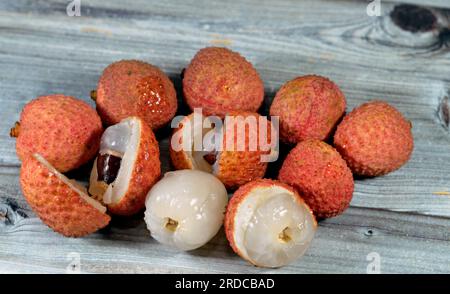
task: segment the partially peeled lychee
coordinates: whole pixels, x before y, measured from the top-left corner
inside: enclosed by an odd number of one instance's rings
[[[294,189],[287,185],[274,180],[260,179],[246,184],[238,189],[232,197],[228,205],[224,225],[227,238],[234,251],[244,259],[257,266],[274,268],[289,264],[304,254],[314,236],[317,226],[313,213]]]
[[[160,166],[158,142],[149,126],[141,119],[137,117],[130,117],[113,126],[108,127],[102,135],[99,154],[94,164],[91,174],[89,192],[93,197],[100,200],[107,205],[110,212],[119,215],[131,215],[140,211],[144,206],[145,198],[147,193],[160,176],[161,171]]]
[[[214,122],[210,117],[205,117],[201,120],[195,120],[193,113],[182,120],[179,127],[175,130],[171,141],[170,152],[171,161],[176,169],[197,169],[211,173],[220,179],[228,189],[235,189],[250,181],[261,178],[265,175],[267,164],[278,156],[277,146],[273,140],[276,130],[270,121],[256,113],[240,111],[235,111],[228,114],[221,128],[214,126]],[[191,145],[189,149],[175,150],[173,145],[177,143],[181,145],[186,141]],[[204,149],[196,150],[195,142],[204,142]],[[206,127],[202,129],[202,125],[212,127]],[[199,132],[194,130],[204,130]],[[228,117],[232,120],[227,121]]]
[[[94,232],[108,225],[110,218],[106,213],[106,208],[97,201],[89,197],[85,188],[81,185],[69,179],[54,168],[48,161],[38,154],[33,155],[25,158],[22,164],[20,175],[20,181],[23,193],[27,201],[43,222],[55,231],[69,237],[80,237]]]

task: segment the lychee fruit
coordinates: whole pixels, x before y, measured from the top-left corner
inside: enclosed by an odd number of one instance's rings
[[[372,177],[386,174],[399,168],[409,160],[413,150],[413,136],[411,131],[412,125],[397,109],[385,102],[381,101],[373,101],[364,104],[356,108],[349,114],[345,117],[338,127],[334,139],[334,144],[353,172],[358,175]]]
[[[344,114],[346,106],[346,100],[344,95],[336,84],[324,77],[313,75],[298,77],[284,84],[277,93],[270,108],[270,116],[279,116],[280,126],[280,139],[286,143],[296,143],[308,139],[326,140],[335,129],[335,127]]]
[[[254,179],[262,178],[265,174],[268,162],[272,161],[278,157],[278,150],[273,138],[276,132],[275,128],[267,118],[252,112],[235,111],[228,114],[224,122],[220,127],[207,116],[196,120],[194,114],[185,117],[181,122],[179,128],[175,129],[170,146],[170,157],[175,169],[197,169],[209,172],[218,177],[227,188],[232,190]],[[173,146],[177,144],[180,146],[187,143],[188,147],[176,151]],[[203,142],[206,149],[196,148],[196,141]],[[210,128],[206,127],[202,129],[202,125],[215,126]],[[213,138],[213,143],[205,138]]]
[[[157,67],[142,61],[134,60],[124,60],[115,62],[106,67],[98,82],[97,91],[92,91],[91,96],[96,102],[97,109],[103,121],[107,125],[115,124],[128,117],[133,116],[137,116],[141,118],[154,130],[159,129],[170,121],[176,113],[177,107],[177,100],[175,88],[169,78]]]
[[[316,216],[320,218],[327,218],[335,216],[342,213],[349,205],[352,198],[354,187],[354,182],[352,174],[346,163],[335,149],[329,145],[321,141],[315,140],[307,140],[297,144],[290,152],[283,163],[279,173],[279,180],[294,187],[313,211]]]
[[[244,259],[257,266],[274,268],[286,265],[303,255],[309,246],[314,236],[317,226],[314,215],[296,191],[292,187],[274,180],[260,179],[248,183],[238,189],[232,197],[228,205],[224,223],[226,236],[233,250]]]
[[[89,197],[85,188],[81,185],[69,179],[58,171],[46,160],[40,155],[36,153],[25,158],[23,161],[20,173],[20,182],[24,196],[31,207],[37,214],[43,222],[55,231],[65,236],[72,237],[80,237],[94,232],[108,225],[110,218],[106,213],[106,208],[95,200]]]
[[[213,238],[221,228],[228,199],[227,191],[222,183],[212,175],[202,171],[194,170],[178,170],[180,171],[169,172],[157,183],[153,187],[148,194],[146,201],[145,221],[152,237],[161,243],[182,250],[192,250],[201,247]]]
[[[69,96],[56,94],[54,95],[42,96],[37,98],[26,104],[21,113],[20,119],[11,130],[10,135],[17,138],[16,143],[16,151],[19,158],[23,161],[34,153],[39,153],[59,171],[64,172],[77,168],[86,163],[94,157],[98,150],[101,135],[103,130],[100,118],[94,109],[85,102]]]
[[[99,154],[94,164],[91,174],[89,192],[93,197],[100,200],[107,205],[108,209],[112,214],[129,216],[140,211],[144,208],[146,194],[159,178],[161,172],[158,143],[150,127],[141,119],[137,117],[130,117],[106,129],[101,139]]]
[[[231,111],[238,110],[256,112],[262,104],[264,96],[264,88],[262,80],[252,64],[239,54],[226,48],[212,47],[207,47],[198,51],[184,72],[183,83],[183,91],[185,99],[192,111],[195,108],[202,108],[205,116],[216,115],[223,118],[225,114]]]

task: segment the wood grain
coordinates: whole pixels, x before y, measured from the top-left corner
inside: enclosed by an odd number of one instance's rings
[[[20,0],[0,2],[0,136],[0,271],[35,272],[64,272],[67,265],[66,254],[72,251],[81,252],[84,271],[95,272],[267,272],[249,266],[230,251],[222,234],[207,246],[193,253],[177,253],[152,241],[140,219],[115,221],[108,230],[84,239],[65,239],[53,233],[36,218],[23,199],[18,183],[19,162],[15,154],[14,141],[8,135],[9,129],[18,118],[23,105],[38,95],[61,93],[78,97],[89,102],[89,91],[94,88],[103,68],[113,61],[133,58],[145,60],[158,66],[172,78],[181,99],[180,73],[198,49],[207,46],[226,46],[243,54],[255,65],[265,82],[266,102],[261,112],[266,113],[277,90],[284,82],[298,75],[313,73],[327,76],[339,85],[347,97],[348,110],[370,99],[383,99],[393,104],[412,121],[415,140],[414,154],[408,164],[396,172],[375,179],[357,179],[352,206],[344,215],[321,223],[317,237],[306,256],[290,266],[274,272],[365,272],[368,261],[364,260],[371,251],[381,254],[383,272],[450,272],[450,196],[439,192],[450,192],[450,135],[448,114],[450,91],[450,39],[446,30],[450,27],[450,9],[446,0],[423,1],[437,18],[437,24],[432,30],[416,33],[404,31],[391,20],[390,13],[400,1],[382,1],[382,17],[367,17],[365,1],[229,1],[173,1],[169,3],[139,0],[124,5],[124,1],[82,1],[82,17],[68,17],[65,12],[68,1],[33,1]],[[159,134],[164,171],[169,169],[167,158],[168,129]]]

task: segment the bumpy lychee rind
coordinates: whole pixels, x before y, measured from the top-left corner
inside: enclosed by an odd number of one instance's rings
[[[313,211],[316,216],[320,218],[327,218],[335,216],[342,213],[349,205],[352,198],[354,187],[354,182],[352,174],[346,163],[335,149],[329,145],[321,141],[315,140],[307,140],[300,143],[293,149],[290,152],[285,160],[279,173],[279,180],[294,187]]]
[[[250,138],[253,138],[260,142],[260,136],[259,127],[267,127],[267,137],[262,140],[270,144],[270,139],[273,138],[272,133],[273,129],[271,123],[267,120],[267,126],[264,122],[261,126],[259,118],[261,117],[258,113],[239,111],[233,111],[228,114],[229,116],[246,118],[251,116],[255,117],[258,124],[258,128],[251,128],[246,125],[245,128],[240,128],[238,123],[231,125],[225,123],[224,139],[225,145],[228,139],[227,134],[234,134],[234,139],[229,141],[234,143],[233,151],[226,148],[218,154],[214,173],[224,184],[228,189],[233,190],[244,184],[257,179],[263,178],[267,169],[267,162],[262,160],[262,156],[268,156],[272,150],[262,150],[261,146],[257,143],[257,149],[252,151],[251,147]],[[239,144],[238,139],[244,131],[245,133],[245,150],[239,151]]]
[[[297,202],[302,206],[307,205],[302,198],[295,189],[288,185],[279,181],[270,179],[258,179],[247,183],[235,191],[228,204],[225,216],[224,223],[224,228],[227,239],[234,252],[249,262],[253,264],[253,261],[247,258],[240,250],[237,245],[235,238],[235,226],[236,216],[240,206],[244,200],[253,190],[258,188],[265,187],[278,186],[287,190],[291,192]],[[317,222],[315,222],[313,226],[317,227]]]
[[[20,117],[20,126],[16,142],[16,151],[19,157],[22,161],[34,153],[39,153],[55,167],[58,171],[65,172],[79,167],[87,162],[94,157],[98,150],[101,137],[103,130],[100,118],[94,109],[84,102],[73,97],[57,94],[54,95],[42,96],[35,99],[25,105]]]
[[[101,212],[81,198],[79,193],[73,189],[33,156],[29,156],[23,161],[20,174],[20,182],[24,196],[31,207],[37,214],[44,223],[55,231],[69,237],[80,237],[94,232],[108,225],[110,218],[107,214]]]
[[[131,175],[127,191],[118,203],[108,204],[108,211],[113,214],[127,216],[135,214],[142,210],[145,206],[145,199],[148,192],[155,183],[159,180],[161,173],[161,165],[159,157],[160,156],[158,143],[152,130],[143,120],[136,117],[139,120],[141,132],[139,144],[137,151],[137,155]]]
[[[346,100],[344,95],[336,84],[324,77],[313,75],[298,77],[284,84],[277,93],[270,108],[270,114],[273,116],[279,116],[280,124],[280,138],[283,142],[290,143],[296,143],[308,139],[326,140],[334,130],[338,122],[344,114],[346,106]]]
[[[235,110],[239,110],[256,112],[262,104],[264,96],[264,88],[262,80],[252,64],[238,53],[225,48],[210,47],[199,50],[185,70],[183,80],[183,91],[186,102],[192,110],[195,108],[202,108],[205,116],[216,115],[223,118],[226,113]]]
[[[246,183],[264,176],[267,168],[267,161],[263,161],[263,156],[269,156],[273,150],[266,150],[259,145],[260,140],[269,144],[275,135],[271,133],[276,130],[272,127],[271,121],[266,120],[260,121],[261,116],[255,112],[237,111],[233,111],[226,114],[230,117],[237,118],[242,118],[241,122],[251,116],[255,118],[256,128],[251,127],[247,124],[242,124],[236,120],[231,124],[224,123],[223,138],[223,150],[217,151],[216,160],[212,167],[213,174],[218,177],[228,190],[233,190]],[[177,169],[195,169],[192,161],[183,150],[179,151],[174,151],[170,146],[170,155],[173,166]],[[259,131],[259,127],[267,127],[266,138],[260,138],[261,133]],[[242,142],[237,138],[245,138],[243,147],[238,145]],[[184,120],[192,119],[192,116],[187,116]],[[251,140],[257,144],[252,146]],[[184,126],[181,124],[180,128],[176,129],[175,132]],[[228,139],[232,134],[233,138]],[[252,149],[255,145],[257,149]],[[245,126],[244,128],[239,126]]]
[[[363,176],[377,176],[386,174],[399,168],[409,160],[413,150],[413,138],[410,121],[406,120],[403,116],[397,109],[385,102],[381,101],[373,101],[364,104],[356,108],[349,114],[345,117],[338,127],[334,139],[334,143],[335,147],[340,153],[354,173]]]
[[[98,111],[103,121],[106,125],[110,125],[118,123],[123,119],[132,116],[137,116],[141,118],[155,130],[160,128],[169,122],[175,114],[177,109],[177,103],[176,92],[172,83],[168,77],[157,67],[141,61],[133,60],[124,60],[113,63],[105,68],[102,75],[99,80],[95,99]]]

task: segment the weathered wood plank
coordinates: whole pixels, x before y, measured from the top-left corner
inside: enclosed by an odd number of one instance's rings
[[[411,273],[415,272],[450,273],[450,232],[448,228],[449,219],[365,209],[351,208],[344,215],[321,222],[316,237],[306,255],[291,265],[275,270],[260,269],[249,265],[234,254],[229,247],[222,231],[208,245],[189,253],[181,253],[162,245],[151,239],[143,221],[137,217],[130,221],[117,220],[107,229],[82,239],[65,238],[52,232],[35,217],[18,218],[13,225],[9,225],[2,231],[0,241],[0,272],[13,271],[32,271],[64,272],[71,261],[66,259],[70,252],[80,253],[82,270],[88,272],[208,272],[216,273],[227,272],[258,273],[326,273],[340,272],[349,273],[365,273],[369,263],[366,259],[368,254],[374,252],[380,255],[381,269],[382,273]]]
[[[231,47],[240,51],[254,62],[264,79],[267,93],[267,108],[275,92],[283,82],[299,74],[314,73],[329,76],[341,86],[348,98],[349,109],[369,99],[379,98],[388,100],[400,109],[413,122],[416,147],[412,160],[402,170],[382,178],[358,182],[353,205],[361,207],[374,207],[439,215],[450,215],[450,197],[437,197],[431,193],[450,189],[450,167],[440,162],[450,161],[450,135],[437,116],[440,101],[448,95],[450,59],[446,47],[433,47],[437,40],[434,32],[415,34],[403,32],[392,24],[388,16],[374,19],[359,13],[364,3],[345,2],[308,5],[301,3],[289,7],[289,2],[280,4],[261,22],[267,7],[251,10],[249,5],[230,4],[226,23],[218,22],[215,10],[199,10],[194,21],[192,15],[198,6],[157,5],[150,7],[139,3],[131,5],[123,12],[119,2],[89,2],[90,17],[70,18],[60,11],[60,2],[52,2],[43,8],[33,7],[38,13],[21,17],[25,11],[3,12],[0,24],[2,97],[4,106],[0,111],[5,119],[0,122],[0,162],[6,165],[19,165],[14,150],[14,141],[7,136],[9,127],[17,119],[22,106],[34,96],[55,92],[62,92],[86,99],[90,89],[94,88],[103,67],[115,60],[123,58],[141,58],[161,66],[174,80],[180,89],[179,73],[198,48],[213,44],[219,39],[230,42]],[[297,11],[302,16],[293,23],[294,14],[288,11]],[[244,20],[241,16],[242,11],[250,11]],[[147,12],[150,19],[142,17]],[[44,19],[41,13],[49,13]],[[107,7],[109,12],[101,14]],[[212,3],[218,7],[224,4]]]

